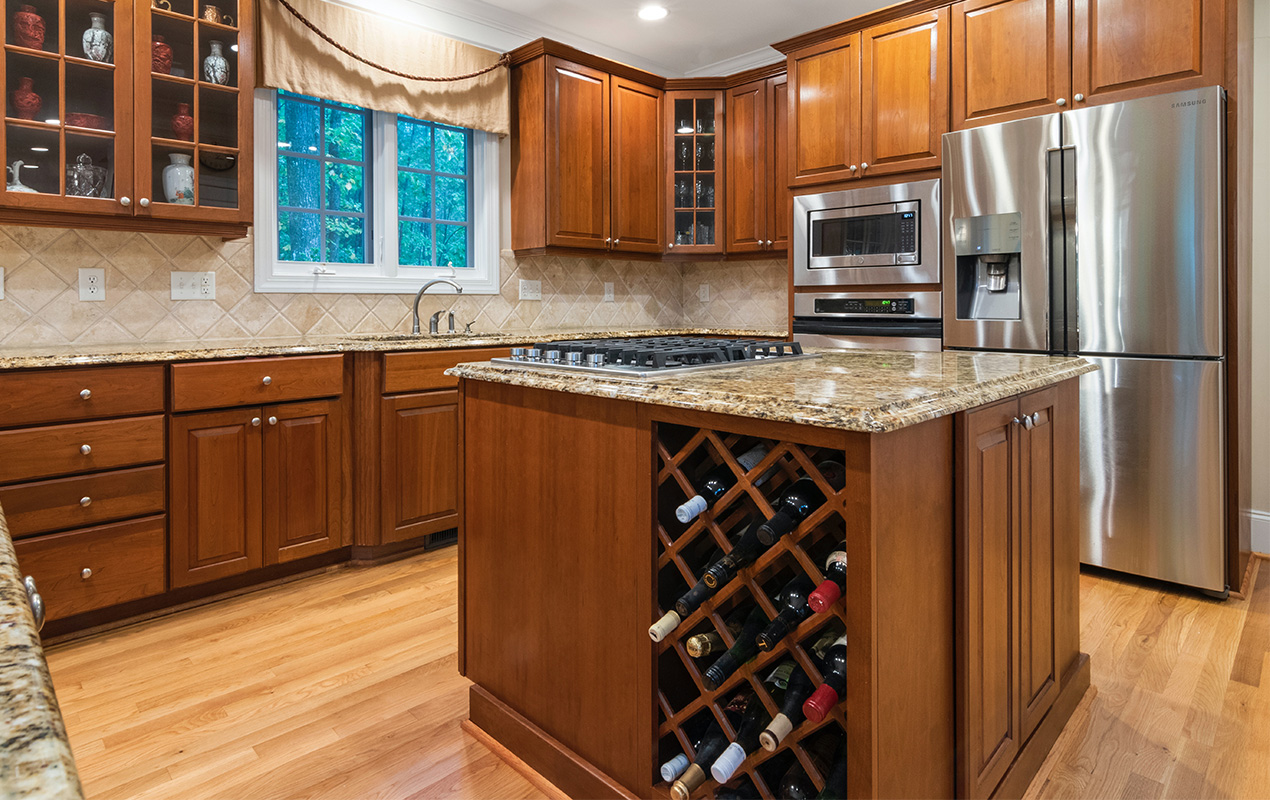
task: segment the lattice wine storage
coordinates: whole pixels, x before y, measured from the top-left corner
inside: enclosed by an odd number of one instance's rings
[[[844,451],[765,439],[740,434],[664,423],[657,426],[657,615],[669,610],[715,560],[730,550],[752,520],[770,518],[783,489],[802,476],[811,476],[828,500],[793,531],[779,540],[688,617],[656,646],[657,757],[660,764],[682,752],[695,759],[692,746],[713,717],[732,741],[737,731],[724,709],[740,690],[751,689],[760,696],[772,717],[780,710],[762,682],[775,666],[790,657],[818,686],[823,678],[811,646],[827,634],[843,632],[847,627],[846,605],[840,600],[823,613],[810,615],[772,651],[762,653],[742,666],[715,691],[708,690],[701,676],[720,654],[710,653],[696,660],[689,655],[684,643],[695,634],[716,630],[730,648],[735,640],[725,621],[733,612],[757,605],[770,620],[777,614],[773,598],[789,580],[802,573],[819,585],[827,555],[841,548],[852,529],[845,514],[847,489],[835,492],[815,465],[827,460],[844,462]],[[731,787],[748,778],[764,797],[775,797],[782,776],[796,758],[820,790],[836,748],[822,740],[847,735],[846,704],[840,703],[819,725],[804,720],[773,753],[757,748],[727,784]],[[701,474],[724,463],[738,476],[736,484],[688,525],[678,522],[674,510],[696,491]],[[736,457],[760,443],[769,448],[766,456],[747,473]],[[718,784],[710,780],[692,795],[709,798]],[[819,766],[810,754],[814,749],[824,760]]]

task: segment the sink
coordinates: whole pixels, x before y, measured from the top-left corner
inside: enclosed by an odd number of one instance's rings
[[[408,333],[387,333],[349,334],[340,338],[358,341],[372,341],[395,342],[413,341],[424,342],[456,338],[486,336],[478,332],[464,333],[457,332],[453,333],[444,333],[432,334],[422,333],[418,334]]]

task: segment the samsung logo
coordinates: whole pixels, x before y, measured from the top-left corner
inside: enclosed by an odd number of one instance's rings
[[[1201,105],[1206,104],[1206,99],[1199,100],[1196,100],[1172,103],[1171,107],[1176,108]]]

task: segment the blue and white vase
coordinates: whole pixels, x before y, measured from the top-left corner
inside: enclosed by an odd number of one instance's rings
[[[218,85],[229,85],[229,64],[223,54],[223,43],[217,40],[210,40],[211,53],[204,59],[203,66],[204,81]]]
[[[163,186],[166,199],[169,203],[188,205],[195,205],[194,190],[195,173],[192,163],[192,155],[176,153],[170,155],[170,164],[163,169]]]
[[[83,49],[87,59],[100,63],[113,63],[113,36],[105,27],[105,15],[101,13],[90,13],[91,27],[84,32],[82,39]]]

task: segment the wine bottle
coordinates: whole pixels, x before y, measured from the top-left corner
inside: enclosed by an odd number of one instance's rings
[[[741,779],[735,787],[720,786],[715,791],[713,800],[759,800],[762,796],[749,778],[745,777]]]
[[[682,620],[680,616],[674,609],[668,611],[657,621],[651,625],[648,632],[653,642],[661,642],[672,632],[676,629]]]
[[[814,613],[822,613],[841,597],[845,589],[847,557],[845,551],[839,550],[830,554],[825,565],[825,580],[808,596],[808,603]]]
[[[846,800],[847,796],[848,758],[848,738],[844,735],[839,741],[833,764],[826,778],[826,785],[817,797],[817,800]]]
[[[739,570],[754,562],[767,548],[759,539],[758,530],[759,522],[748,526],[731,551],[716,562],[706,571],[702,578],[706,585],[716,589],[724,586],[736,576]]]
[[[693,744],[697,759],[685,768],[672,785],[671,792],[675,800],[688,800],[692,792],[704,783],[707,777],[707,768],[729,744],[728,740],[717,720],[712,719],[699,741]]]
[[[777,796],[785,800],[813,800],[816,795],[814,784],[800,762],[795,759],[780,781]]]
[[[701,477],[698,487],[698,493],[679,506],[676,511],[676,518],[682,523],[689,523],[708,508],[709,504],[717,500],[736,484],[738,478],[726,462],[713,467]],[[759,444],[737,457],[737,461],[744,471],[748,472],[768,454],[766,445]]]
[[[713,630],[709,632],[695,635],[686,640],[685,646],[690,658],[700,658],[710,654],[726,650],[726,645],[722,636]],[[735,639],[744,625],[745,615],[744,609],[734,609],[724,622],[725,627]]]
[[[802,621],[811,615],[811,610],[808,604],[808,595],[815,587],[810,578],[800,573],[783,587],[777,598],[778,614],[755,639],[759,650],[766,652],[771,650]]]
[[[757,750],[759,733],[767,726],[771,718],[760,696],[756,693],[750,696],[746,704],[740,724],[737,729],[736,739],[721,753],[711,766],[711,776],[720,783],[727,783],[752,751]]]
[[[847,636],[844,634],[832,645],[825,658],[824,681],[804,702],[803,711],[807,719],[814,723],[820,723],[841,699],[845,691],[846,681]]]
[[[715,690],[742,665],[754,657],[758,651],[756,637],[767,624],[768,620],[762,609],[756,606],[749,613],[742,629],[737,636],[733,647],[718,658],[704,673],[703,681],[707,689]]]
[[[677,614],[682,618],[686,618],[717,592],[717,588],[706,584],[703,577],[687,592],[675,601],[674,608]],[[704,563],[712,565],[724,556],[722,551],[716,546]]]
[[[780,703],[780,711],[759,736],[759,742],[765,751],[774,752],[787,735],[804,720],[803,703],[813,691],[814,686],[809,676],[801,669],[795,669],[791,675]]]
[[[757,534],[760,542],[769,546],[792,530],[826,501],[825,496],[811,477],[804,477],[797,480],[787,488],[775,505],[776,511],[773,517],[758,527]],[[818,470],[829,485],[837,491],[845,486],[846,477],[845,468],[841,463],[825,461],[817,465]]]

